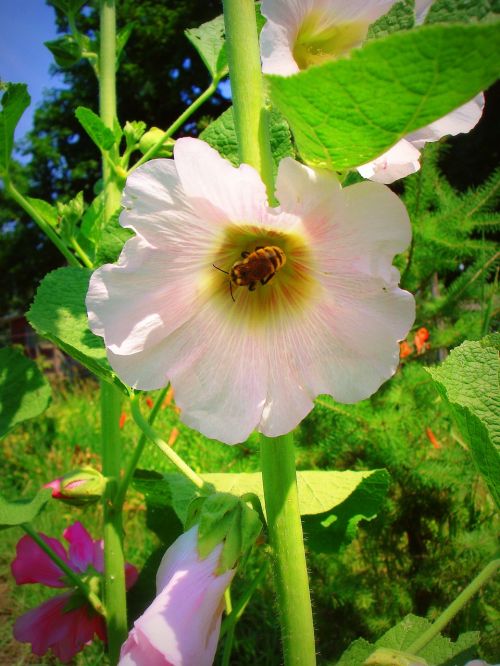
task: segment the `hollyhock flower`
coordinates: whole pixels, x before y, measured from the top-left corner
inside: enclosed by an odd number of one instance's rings
[[[102,640],[106,639],[104,618],[96,612],[78,590],[72,590],[52,598],[26,613],[17,619],[14,626],[14,636],[18,641],[31,643],[33,653],[39,656],[46,654],[50,649],[61,662],[66,663],[77,653],[93,640],[95,635]],[[104,568],[103,555],[103,544],[102,540],[94,541],[81,523],[76,522],[63,531],[63,537],[69,544],[68,552],[58,540],[42,534],[39,535],[67,565],[79,575],[94,576]],[[40,583],[53,588],[66,588],[71,586],[65,575],[41,548],[26,534],[19,541],[16,548],[16,557],[11,566],[13,575],[17,584]],[[128,563],[126,569],[127,587],[131,587],[137,578],[137,569]]]
[[[242,442],[255,428],[272,437],[291,431],[312,408],[315,396],[327,392],[340,402],[355,402],[371,395],[398,368],[398,341],[405,338],[414,317],[414,299],[396,286],[400,275],[391,265],[394,254],[405,249],[410,239],[410,224],[402,202],[384,186],[371,183],[356,184],[343,190],[332,172],[316,171],[287,158],[280,163],[276,195],[282,206],[269,209],[264,185],[255,170],[247,165],[234,168],[203,141],[187,138],[176,141],[175,160],[152,160],[132,173],[126,184],[121,224],[137,232],[125,245],[117,264],[100,267],[92,276],[87,297],[90,327],[105,339],[109,361],[120,377],[133,387],[148,390],[172,383],[183,420],[208,436],[230,443]],[[232,284],[232,302],[229,276],[223,275],[245,254],[259,247],[279,248],[286,259],[269,283],[252,290]],[[273,270],[277,260],[266,262],[265,270]]]
[[[51,488],[53,498],[75,505],[83,505],[97,502],[101,498],[106,486],[106,481],[100,472],[88,466],[74,470],[44,485],[47,488]]]
[[[423,353],[430,348],[430,344],[427,342],[430,336],[429,331],[424,327],[420,327],[414,336],[414,342],[418,355]]]
[[[401,342],[400,343],[400,358],[403,359],[412,354],[413,350],[406,340]]]
[[[343,0],[262,0],[261,10],[267,21],[262,30],[260,40],[263,72],[269,74],[290,75],[313,66],[347,55],[353,48],[361,46],[367,35],[369,25],[390,10],[395,1],[374,0],[347,2]],[[416,172],[420,167],[420,151],[427,142],[437,141],[445,136],[469,132],[481,118],[485,98],[482,93],[464,105],[427,126],[408,134],[376,159],[358,167],[358,171],[364,178],[387,184]],[[416,0],[416,25],[422,24],[432,4],[430,0]]]
[[[312,66],[326,62],[348,54],[352,49],[361,45],[367,36],[369,25],[388,12],[396,0],[318,0],[263,0],[261,4],[261,12],[267,21],[261,31],[260,43],[263,72],[267,74],[291,75]]]
[[[394,255],[408,247],[411,231],[404,204],[386,187],[373,183],[361,183],[343,189],[332,172],[313,170],[289,158],[280,162],[276,192],[281,207],[269,208],[265,188],[256,171],[245,164],[236,169],[200,139],[183,138],[175,144],[175,160],[153,160],[134,171],[127,181],[120,223],[138,234],[126,243],[117,265],[105,265],[93,273],[86,300],[91,330],[104,337],[110,363],[119,376],[131,386],[146,390],[159,388],[171,381],[183,421],[208,436],[229,443],[243,442],[255,428],[272,437],[289,432],[311,411],[316,395],[327,392],[340,402],[356,402],[369,396],[398,369],[399,341],[405,338],[414,317],[414,297],[398,288],[399,272],[390,264]],[[260,246],[268,249],[254,256],[255,281],[239,277],[255,290],[240,286],[221,270],[229,272],[237,261]]]
[[[213,662],[217,646],[224,603],[223,596],[235,573],[234,568],[217,575],[222,544],[217,545],[206,558],[200,559],[197,548],[198,530],[196,526],[179,537],[165,553],[157,573],[156,582],[156,598],[140,618],[136,620],[127,640],[122,647],[119,666],[210,666]]]

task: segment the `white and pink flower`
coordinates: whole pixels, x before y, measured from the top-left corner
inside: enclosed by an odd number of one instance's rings
[[[16,620],[14,627],[14,636],[17,641],[31,643],[34,655],[42,656],[50,650],[63,664],[69,661],[97,636],[101,640],[106,640],[106,631],[104,618],[95,611],[78,591],[72,590],[52,598],[24,614]],[[94,541],[81,523],[76,522],[63,531],[63,536],[70,546],[68,552],[58,540],[42,534],[39,535],[63,561],[77,574],[90,575],[103,571],[103,544],[101,540]],[[25,534],[18,543],[16,549],[16,557],[12,564],[12,572],[17,584],[39,583],[53,588],[66,588],[72,585],[65,579],[65,575],[32,538]],[[126,569],[127,588],[131,587],[137,578],[137,569],[128,563]]]
[[[397,370],[400,341],[405,338],[414,318],[414,297],[398,288],[399,273],[391,264],[394,255],[405,250],[412,236],[408,216],[399,198],[383,185],[365,182],[342,189],[334,174],[306,167],[289,158],[280,163],[275,194],[281,207],[269,208],[264,185],[256,171],[245,164],[236,169],[206,143],[186,137],[175,142],[175,160],[155,159],[137,169],[127,180],[120,223],[137,234],[126,243],[117,264],[103,266],[92,275],[86,301],[91,329],[104,338],[110,363],[119,376],[135,389],[157,389],[171,381],[184,422],[209,436],[231,444],[243,441],[255,428],[272,437],[289,432],[311,411],[316,395],[327,392],[340,402],[356,402],[369,396]],[[279,246],[287,261],[269,283],[254,290],[233,286],[235,303],[230,296],[229,278],[213,266],[228,271],[244,252],[251,252],[260,246]]]
[[[366,38],[370,24],[389,11],[397,0],[357,0],[353,1],[339,0],[262,0],[261,10],[267,21],[262,29],[260,41],[263,73],[287,76],[320,64],[348,55],[352,49],[361,46]],[[387,184],[416,172],[420,167],[420,151],[426,142],[436,141],[445,136],[469,132],[481,118],[485,98],[481,93],[464,105],[427,126],[407,135],[376,159],[358,167],[358,171],[364,178]],[[432,0],[416,0],[416,25],[422,24],[432,4]]]
[[[206,558],[200,559],[197,548],[198,527],[196,526],[179,537],[164,555],[156,577],[157,596],[141,617],[136,620],[127,640],[122,647],[119,666],[211,666],[216,652],[224,603],[224,593],[236,572],[232,569],[218,575],[218,570],[222,544],[217,545]]]

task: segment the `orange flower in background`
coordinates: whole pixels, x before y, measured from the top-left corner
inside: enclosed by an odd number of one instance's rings
[[[433,432],[430,428],[426,428],[426,434],[434,449],[441,449],[442,445],[440,443],[437,439]]]
[[[402,342],[400,342],[400,359],[401,359],[405,358],[413,353],[413,350],[406,340]]]
[[[124,412],[122,412],[120,416],[119,423],[119,428],[122,430],[127,419],[127,414]]]
[[[148,396],[147,398],[146,396],[146,403],[149,408],[152,409],[154,402],[152,398]]]
[[[418,355],[423,353],[430,348],[430,344],[426,342],[429,339],[430,335],[429,331],[424,327],[419,328],[414,337],[414,342]]]

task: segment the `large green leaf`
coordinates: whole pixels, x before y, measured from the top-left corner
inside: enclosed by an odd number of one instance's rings
[[[495,334],[478,341],[468,341],[452,351],[450,355],[441,366],[427,369],[436,383],[437,389],[449,408],[456,422],[468,444],[475,464],[484,478],[498,506],[500,507],[500,400],[499,364],[500,334]]]
[[[186,36],[198,52],[214,81],[218,81],[228,73],[224,34],[225,30],[224,25],[224,17],[221,15],[212,20],[201,25],[197,28],[189,29],[185,31]]]
[[[233,108],[231,107],[222,114],[201,133],[200,137],[236,166],[239,166],[238,144],[235,130]],[[269,115],[269,128],[271,147],[275,169],[283,158],[294,155],[289,126],[283,116],[273,109]]]
[[[309,547],[324,552],[332,552],[338,549],[340,545],[352,539],[357,525],[361,519],[373,519],[387,491],[389,478],[385,470],[374,471],[301,471],[297,473],[299,500]],[[134,484],[145,493],[146,487],[150,497],[157,492],[159,502],[162,497],[167,505],[173,507],[181,521],[185,523],[190,502],[199,495],[198,491],[189,481],[179,474],[166,474],[162,479],[140,480]],[[233,494],[239,496],[249,493],[257,494],[263,506],[264,498],[260,473],[208,473],[201,476],[207,484],[207,491]],[[165,486],[169,487],[170,493],[166,492]]]
[[[47,488],[42,488],[33,499],[22,499],[14,501],[8,501],[0,496],[0,530],[26,523],[32,522],[50,499],[52,495],[51,489]]]
[[[16,350],[7,348],[0,350],[0,438],[17,424],[25,420],[38,416],[47,408],[51,397],[51,388],[34,362]]]
[[[114,384],[127,394],[128,390],[111,369],[106,357],[106,352],[102,338],[95,335],[89,330],[85,302],[91,271],[72,267],[64,267],[49,273],[40,284],[33,303],[28,313],[28,319],[38,333],[55,343],[64,351],[81,363],[100,378]]]
[[[289,122],[301,155],[306,162],[335,169],[356,167],[377,157],[409,132],[423,127],[458,107],[496,80],[500,55],[500,23],[465,25],[452,24],[427,26],[414,30],[398,32],[369,42],[361,49],[354,50],[349,57],[314,67],[290,77],[267,76],[272,101]]]
[[[426,666],[463,666],[469,660],[473,658],[479,638],[479,632],[468,632],[460,635],[455,643],[440,634],[436,635],[415,657],[408,653],[408,648],[432,625],[427,619],[410,614],[399,623],[384,634],[374,645],[362,639],[357,640],[346,650],[337,663],[337,666],[397,666],[421,665]]]
[[[15,129],[22,115],[30,103],[31,99],[27,91],[27,87],[25,84],[11,83],[7,83],[1,101],[2,105],[2,109],[0,113],[0,173],[5,173],[8,169],[13,146]]]

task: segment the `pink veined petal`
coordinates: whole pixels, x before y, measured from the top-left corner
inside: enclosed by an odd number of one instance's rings
[[[237,168],[221,157],[218,152],[202,141],[194,138],[182,138],[177,140],[174,149],[175,164],[184,190],[190,203],[200,219],[204,219],[207,225],[223,225],[229,221],[237,223],[260,220],[267,210],[267,196],[265,188],[256,170],[244,163]]]
[[[176,403],[181,409],[183,421],[188,425],[201,431],[208,437],[219,439],[227,443],[239,443],[247,438],[258,423],[265,398],[267,371],[265,357],[261,354],[259,337],[249,332],[243,334],[238,323],[238,312],[229,310],[233,305],[228,292],[227,305],[208,301],[193,309],[195,313],[191,319],[158,344],[134,355],[120,356],[108,351],[108,357],[112,366],[122,379],[134,386],[145,390],[162,387],[170,380],[175,388]],[[241,292],[237,299],[247,298],[248,294]]]
[[[38,583],[51,587],[61,588],[66,587],[66,583],[62,580],[65,576],[59,568],[37,544],[27,534],[21,538],[16,547],[16,557],[12,563],[11,567],[13,575],[17,584]],[[39,535],[54,551],[64,562],[73,568],[72,564],[68,559],[63,545],[56,539],[52,538],[40,533]]]
[[[342,190],[338,179],[332,171],[312,169],[290,158],[286,158],[280,161],[276,182],[276,196],[280,204],[280,209],[295,215],[306,215],[316,225],[315,214],[318,210],[327,207],[329,216],[342,197]]]
[[[69,544],[69,558],[73,568],[77,571],[84,573],[89,566],[94,564],[94,542],[91,536],[80,522],[77,521],[63,531],[63,536]]]
[[[71,592],[54,597],[24,614],[16,620],[13,631],[17,641],[31,643],[33,653],[39,656],[46,654],[50,648],[61,662],[66,663],[72,659],[87,643],[93,639],[95,633],[103,634],[103,619],[85,607],[80,608],[67,612],[63,611],[71,596]]]
[[[199,560],[196,543],[197,526],[178,539],[165,553],[157,577],[158,595],[151,605],[135,623],[129,638],[122,648],[120,666],[141,666],[146,663],[153,666],[211,666],[216,650],[223,605],[223,595],[235,572],[231,570],[219,576],[215,574],[221,549],[220,545],[205,560]]]
[[[293,57],[291,37],[287,28],[279,24],[267,20],[260,33],[260,48],[262,63],[262,70],[264,74],[275,74],[283,76],[287,76],[292,75],[300,71],[299,67]]]
[[[93,549],[92,564],[96,571],[100,572],[104,572],[104,544],[103,540],[95,540],[93,543]]]
[[[435,0],[415,0],[416,25],[420,25],[424,22],[431,7],[434,1]]]
[[[125,563],[125,571],[126,589],[129,590],[136,582],[138,578],[139,573],[136,567],[130,563]]]
[[[360,175],[375,182],[386,184],[392,183],[396,180],[416,172],[420,169],[420,152],[408,139],[402,139],[391,148],[376,159],[357,168]]]

